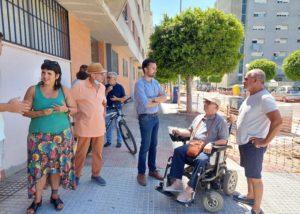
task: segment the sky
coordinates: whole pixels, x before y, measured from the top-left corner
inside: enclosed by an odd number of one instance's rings
[[[179,13],[180,9],[180,0],[151,0],[151,10],[153,14],[153,25],[159,25],[163,17],[163,14],[167,13],[168,15],[172,17]],[[209,7],[214,7],[215,0],[181,0],[182,2],[182,10],[189,9],[187,8],[194,7],[199,7],[204,10],[208,8]]]

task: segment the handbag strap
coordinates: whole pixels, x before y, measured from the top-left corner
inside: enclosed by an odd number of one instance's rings
[[[193,131],[191,135],[190,139],[193,139],[195,137],[196,133],[198,130],[202,122],[205,122],[206,119],[203,117],[199,122],[195,129],[193,129]],[[206,134],[204,142],[206,143],[206,142],[211,131],[213,125],[214,125],[216,119],[216,115],[215,117],[208,128]]]

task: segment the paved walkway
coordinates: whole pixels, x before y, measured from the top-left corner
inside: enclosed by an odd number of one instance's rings
[[[201,203],[201,194],[197,194],[195,202],[190,208],[186,208],[160,193],[154,189],[159,184],[156,180],[149,178],[147,187],[139,186],[136,181],[137,166],[137,155],[133,156],[128,153],[124,145],[119,149],[113,145],[104,149],[104,167],[102,171],[102,175],[106,180],[108,185],[105,187],[100,187],[95,184],[90,182],[90,167],[91,157],[88,158],[81,181],[80,185],[76,191],[68,191],[62,190],[60,194],[65,204],[65,209],[59,213],[81,214],[83,213],[96,214],[101,213],[105,214],[118,213],[128,213],[132,214],[149,213],[205,213]],[[263,203],[263,208],[266,214],[293,214],[300,213],[300,176],[295,174],[264,172],[263,176],[265,183],[265,191]],[[26,209],[30,204],[32,200],[27,199],[26,178],[26,168],[13,176],[9,177],[4,183],[0,183],[0,214],[11,214],[25,213]],[[168,126],[187,127],[190,123],[192,118],[177,113],[177,104],[164,104],[160,118],[159,142],[158,151],[158,167],[162,169],[165,167],[167,159],[172,153],[172,144],[168,136]],[[235,214],[244,213],[250,207],[234,202],[231,197],[224,196],[224,207],[220,214]],[[133,108],[133,104],[129,104],[124,110],[127,115],[127,120],[139,146],[140,141],[140,137],[138,125]],[[228,168],[237,170],[239,178],[237,191],[245,193],[246,189],[246,182],[243,174],[243,170],[234,162],[228,159]],[[57,213],[49,202],[50,194],[50,188],[44,192],[43,199],[43,205],[39,213]]]

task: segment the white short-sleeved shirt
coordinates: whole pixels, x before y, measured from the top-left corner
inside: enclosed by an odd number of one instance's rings
[[[270,125],[270,121],[266,115],[268,113],[274,111],[278,109],[275,101],[273,97],[267,90],[264,89],[246,98],[242,104],[239,110],[239,115],[237,121],[237,144],[242,145],[247,143],[251,137],[261,138],[265,138],[268,134]]]
[[[0,141],[4,140],[5,139],[4,130],[4,120],[1,113],[0,114]]]

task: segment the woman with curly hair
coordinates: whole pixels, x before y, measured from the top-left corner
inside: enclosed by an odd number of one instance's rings
[[[25,113],[24,116],[31,118],[28,137],[28,198],[34,198],[34,200],[27,210],[28,214],[36,213],[37,209],[42,205],[42,195],[43,189],[48,179],[50,183],[52,191],[50,201],[54,206],[56,210],[62,210],[64,205],[58,194],[59,185],[66,189],[76,189],[74,169],[74,142],[69,119],[69,114],[72,115],[77,112],[76,104],[73,99],[69,90],[65,87],[61,85],[61,79],[62,73],[59,65],[56,61],[45,60],[41,67],[41,81],[36,85],[29,87],[24,98],[31,106],[31,111]]]

